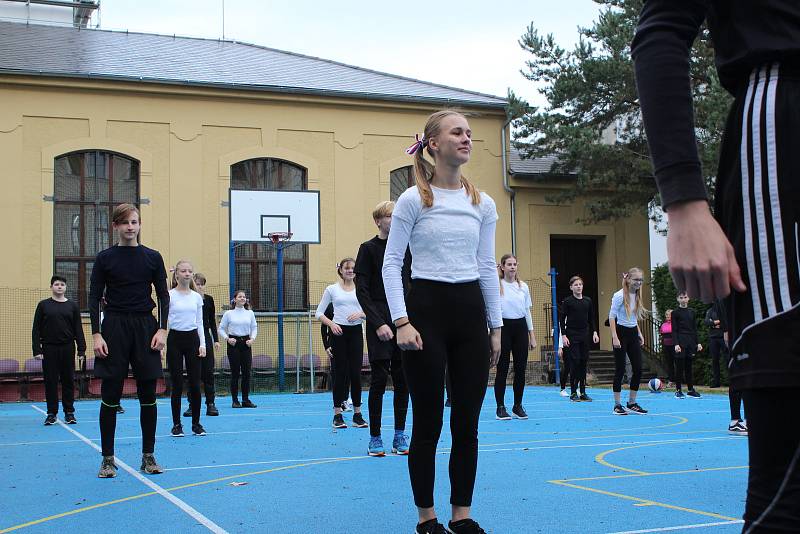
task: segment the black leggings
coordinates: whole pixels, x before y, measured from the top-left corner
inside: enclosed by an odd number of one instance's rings
[[[45,394],[47,405],[47,414],[58,414],[59,399],[58,394],[58,384],[60,379],[62,390],[62,402],[64,413],[74,413],[74,391],[75,349],[74,342],[63,344],[43,344],[43,359],[42,366],[44,378]]]
[[[338,325],[342,328],[342,334],[338,336],[332,334],[330,339],[336,371],[334,376],[333,403],[334,407],[340,407],[342,403],[346,401],[348,396],[348,379],[350,386],[350,396],[355,407],[361,407],[361,370],[363,359],[363,332],[361,324],[349,326]]]
[[[513,378],[514,405],[520,405],[523,397],[528,355],[528,335],[527,322],[525,318],[511,319],[504,318],[501,334],[501,354],[497,366],[494,388],[495,397],[497,406],[503,406],[507,379],[511,355],[513,351],[514,380]]]
[[[749,480],[744,518],[745,522],[744,532],[797,532],[800,524],[800,440],[800,422],[797,417],[800,412],[800,388],[749,389],[743,392],[748,424],[749,458]]]
[[[189,396],[192,413],[192,424],[198,424],[200,415],[200,377],[203,357],[201,359],[198,355],[200,345],[197,330],[185,331],[178,331],[170,329],[168,334],[166,358],[171,380],[171,408],[173,424],[181,424],[181,405],[183,386],[183,370],[185,361],[189,386]]]
[[[630,361],[632,369],[629,386],[631,391],[638,391],[640,384],[641,376],[642,360],[641,347],[637,327],[627,327],[617,324],[616,326],[617,336],[622,347],[614,348],[615,366],[615,373],[613,383],[613,392],[621,392],[622,378],[625,371],[625,366],[626,356]]]
[[[388,378],[391,374],[394,393],[393,397],[394,419],[394,429],[401,432],[405,429],[409,400],[409,396],[399,351],[390,359],[375,360],[371,362],[371,378],[368,398],[370,430],[370,436],[381,436],[381,425],[383,398]]]
[[[566,334],[571,346],[564,348],[565,354],[570,361],[571,374],[570,379],[571,392],[575,393],[579,390],[581,394],[585,394],[587,367],[589,356],[589,343],[588,334],[584,333],[583,334],[569,332]]]
[[[206,332],[205,337],[206,357],[201,360],[201,374],[200,379],[205,392],[206,405],[215,403],[215,378],[214,374],[215,368],[215,357],[213,341],[211,337]],[[191,391],[187,392],[187,399],[191,404]]]
[[[414,279],[406,299],[409,319],[420,334],[423,344],[422,351],[403,351],[402,359],[413,407],[413,425],[408,466],[415,505],[422,508],[433,507],[436,450],[443,425],[445,362],[450,373],[452,407],[450,417],[452,444],[449,465],[451,488],[451,504],[457,506],[470,506],[476,477],[478,450],[478,421],[488,381],[489,361],[489,340],[484,300],[478,282],[460,283],[455,284]]]
[[[241,377],[242,401],[249,401],[250,383],[252,364],[252,348],[245,343],[251,338],[248,336],[229,336],[229,338],[236,339],[236,344],[232,346],[228,344],[227,352],[230,364],[231,374],[230,388],[232,400],[234,402],[238,401],[238,389],[240,373]]]
[[[103,378],[101,386],[101,404],[99,418],[102,454],[104,456],[114,456],[114,441],[118,406],[122,395],[124,379],[110,378]],[[137,380],[137,394],[140,405],[140,424],[142,432],[142,453],[154,453],[157,411],[155,391],[157,378],[149,380]]]

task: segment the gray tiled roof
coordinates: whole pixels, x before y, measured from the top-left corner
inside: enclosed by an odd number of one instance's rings
[[[0,73],[27,74],[106,79],[205,86],[332,96],[475,106],[487,108],[502,108],[507,103],[504,98],[445,86],[361,68],[327,60],[239,42],[42,25],[33,25],[0,21]]]
[[[554,155],[550,155],[540,158],[522,159],[520,150],[516,148],[512,147],[509,153],[509,166],[511,174],[518,175],[532,175],[549,174],[554,163],[558,162],[558,156]]]

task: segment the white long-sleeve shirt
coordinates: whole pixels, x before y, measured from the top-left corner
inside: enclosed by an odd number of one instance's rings
[[[504,280],[500,280],[503,290],[501,297],[501,307],[503,319],[519,319],[524,317],[526,320],[528,331],[533,330],[532,318],[530,311],[532,304],[529,288],[525,282],[520,281],[519,286],[516,282],[508,283]]]
[[[355,285],[352,291],[346,291],[337,283],[327,286],[324,292],[315,314],[317,319],[324,315],[325,310],[330,303],[333,303],[334,315],[333,320],[336,324],[344,326],[353,326],[361,324],[364,318],[360,318],[354,321],[348,321],[347,317],[354,313],[363,313],[362,309],[357,299]]]
[[[252,310],[237,307],[224,313],[218,328],[219,337],[226,341],[229,336],[249,336],[251,340],[255,340],[257,335],[257,325],[255,316]]]
[[[630,328],[637,327],[638,321],[638,316],[635,310],[635,294],[628,293],[629,305],[631,311],[630,315],[626,313],[623,298],[623,288],[613,294],[611,302],[611,306],[609,312],[609,319],[614,319],[618,325]]]
[[[418,190],[416,186],[406,190],[398,199],[392,215],[392,225],[387,244],[382,271],[386,293],[392,320],[407,316],[401,274],[406,247],[410,248],[412,259],[412,279],[421,279],[451,283],[460,283],[478,280],[485,302],[487,320],[491,328],[502,327],[502,321],[498,279],[495,260],[495,230],[498,217],[494,201],[486,193],[481,193],[481,203],[475,206],[463,187],[457,190],[442,189],[432,186],[433,206],[424,208]]]
[[[197,292],[191,290],[187,293],[178,290],[178,288],[174,288],[169,291],[170,299],[170,304],[168,316],[168,321],[169,329],[179,331],[186,332],[196,330],[199,338],[201,347],[205,347],[205,336],[203,332],[203,319],[202,315],[203,299]]]

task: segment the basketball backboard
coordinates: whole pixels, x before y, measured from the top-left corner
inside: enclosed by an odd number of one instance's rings
[[[271,242],[267,234],[275,232],[291,232],[291,243],[320,244],[320,226],[319,191],[253,190],[242,190],[230,189],[229,194],[230,228],[230,240],[236,242]]]

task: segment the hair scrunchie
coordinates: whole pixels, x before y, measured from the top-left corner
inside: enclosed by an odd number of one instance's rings
[[[423,149],[427,146],[428,140],[424,138],[424,135],[420,140],[419,134],[415,134],[416,141],[411,145],[404,151],[409,155],[414,155],[418,151]]]

